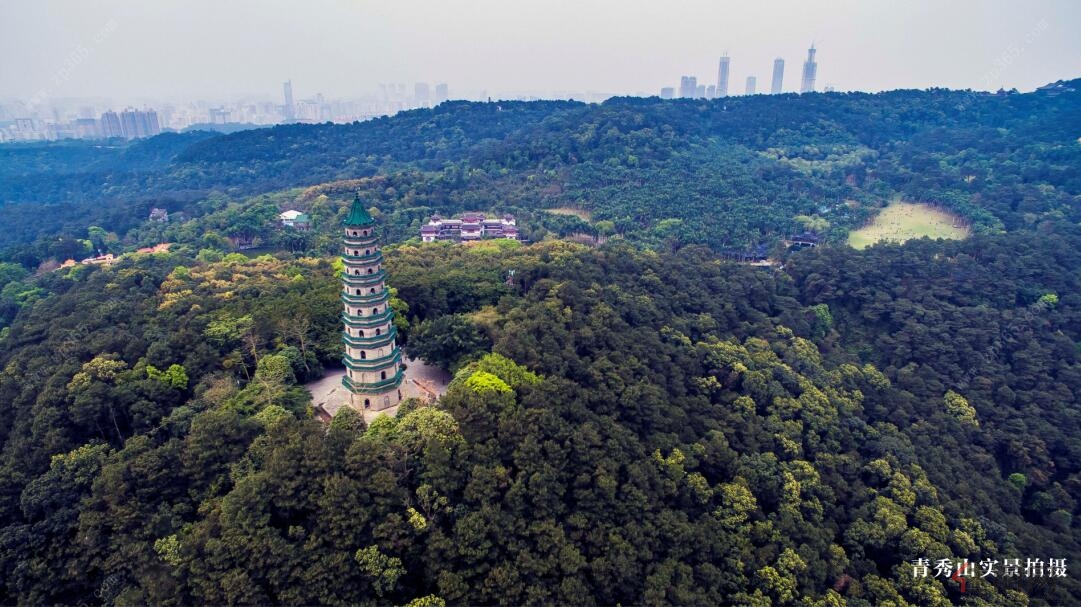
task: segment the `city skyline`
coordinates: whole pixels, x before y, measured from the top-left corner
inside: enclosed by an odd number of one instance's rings
[[[0,101],[0,142],[53,140],[66,138],[93,139],[120,137],[131,139],[151,136],[167,130],[180,131],[191,128],[211,128],[215,125],[252,125],[261,126],[288,123],[350,122],[391,115],[404,110],[431,107],[449,99],[451,91],[447,83],[414,83],[411,89],[401,83],[381,85],[379,94],[351,99],[328,98],[321,93],[297,99],[293,93],[293,83],[291,79],[282,82],[278,102],[268,95],[257,99],[173,102],[145,102],[139,105],[141,109],[122,104],[119,114],[115,109],[119,105],[112,99],[56,99],[41,97],[25,101]]]
[[[298,100],[294,99],[292,78],[281,83],[281,105],[264,96],[259,100],[231,100],[222,102],[189,101],[180,103],[143,101],[143,111],[154,115],[154,127],[145,129],[121,128],[113,99],[53,99],[42,93],[27,102],[5,103],[0,99],[0,141],[26,141],[74,138],[145,137],[162,131],[231,124],[268,125],[286,123],[349,122],[393,114],[403,110],[432,107],[452,98],[448,83],[413,82],[411,97],[405,83],[381,83],[377,94],[349,100],[327,98],[321,93]],[[719,58],[717,84],[699,84],[696,76],[681,76],[680,87],[661,87],[660,96],[667,99],[678,97],[714,99],[728,96],[731,58],[726,52]],[[610,95],[594,91],[560,91],[549,96],[591,102],[602,101]],[[778,57],[773,63],[771,94],[781,93],[784,60]],[[744,95],[755,95],[757,76],[746,76]],[[135,108],[128,104],[121,116],[134,114]],[[158,128],[158,116],[154,107],[161,107],[161,129]],[[522,99],[544,98],[539,95],[518,97]],[[488,93],[482,91],[478,96],[482,101]],[[637,96],[648,96],[645,92],[638,91]]]
[[[1081,42],[1073,35],[1081,26],[1081,4],[1047,0],[1030,3],[949,3],[773,2],[763,5],[724,5],[695,1],[674,6],[606,1],[544,5],[482,1],[469,4],[470,20],[461,19],[465,5],[459,1],[438,4],[317,1],[301,10],[284,1],[184,5],[138,3],[131,0],[105,0],[89,6],[49,1],[0,6],[5,22],[21,24],[0,41],[0,98],[27,100],[47,88],[49,98],[114,97],[123,105],[139,105],[139,99],[184,100],[279,95],[285,79],[305,83],[298,99],[320,92],[329,98],[355,98],[373,93],[380,83],[450,82],[460,98],[556,97],[567,91],[617,95],[654,94],[680,74],[695,74],[707,86],[719,55],[727,49],[733,57],[729,82],[739,82],[752,75],[765,82],[775,57],[800,58],[812,40],[828,51],[828,72],[818,74],[818,90],[829,81],[838,90],[878,91],[901,88],[1008,89],[1030,90],[1048,82],[1080,75]],[[995,64],[1011,45],[1022,53],[1005,67]],[[65,64],[82,47],[86,56]],[[1040,23],[1045,24],[1038,37],[1029,36]],[[100,34],[109,23],[115,24],[105,37]]]
[[[676,98],[699,98],[712,99],[728,97],[732,57],[726,52],[719,57],[717,76],[717,85],[705,87],[701,85],[696,86],[696,76],[690,75],[681,76],[679,88],[661,87],[659,96],[664,99]],[[808,61],[804,65],[804,76],[800,88],[787,91],[803,93],[815,92],[815,76],[817,72],[817,63],[814,59],[816,49],[813,43],[808,51]],[[770,94],[783,94],[783,75],[785,60],[778,56],[772,63]],[[752,71],[745,79],[744,95],[756,94],[757,75]],[[833,92],[837,89],[831,84],[823,91]]]

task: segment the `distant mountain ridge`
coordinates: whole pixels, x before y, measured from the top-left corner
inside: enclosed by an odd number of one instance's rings
[[[731,189],[743,179],[795,181],[798,186],[747,193],[735,206],[781,204],[780,215],[806,214],[846,199],[876,198],[895,193],[943,204],[986,230],[1019,229],[1050,213],[1081,220],[1069,198],[1081,192],[1081,181],[1070,167],[1081,163],[1076,141],[1081,129],[1081,80],[1074,79],[1053,91],[995,94],[940,89],[860,93],[762,95],[711,100],[672,100],[620,97],[596,105],[569,101],[446,102],[436,107],[353,124],[284,125],[217,135],[201,132],[162,135],[118,149],[86,147],[70,142],[35,148],[0,147],[0,160],[20,160],[0,172],[0,217],[16,212],[6,206],[21,203],[78,205],[90,217],[97,206],[184,206],[214,191],[240,196],[401,171],[440,172],[452,168],[520,179],[553,171],[564,179],[552,186],[573,199],[554,202],[607,205],[608,219],[651,222],[667,217],[691,220],[664,211],[687,203],[672,193],[699,175],[717,173],[709,159],[746,166],[743,176],[734,168],[722,183],[708,184],[686,204],[708,208],[708,201],[732,198]],[[786,228],[776,216],[764,224],[748,214],[747,227],[737,229],[730,240],[744,242]],[[48,222],[0,238],[0,248],[65,228]],[[863,215],[831,217],[837,225],[850,225]],[[528,208],[542,203],[537,198],[510,202]],[[589,195],[607,187],[604,201],[590,201]],[[639,191],[644,182],[657,187],[655,194]],[[701,235],[689,242],[709,242]]]

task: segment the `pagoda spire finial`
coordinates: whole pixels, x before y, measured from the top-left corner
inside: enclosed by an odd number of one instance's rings
[[[345,220],[344,225],[349,226],[366,226],[374,224],[374,220],[365,208],[358,192],[357,192],[351,206],[349,214]]]

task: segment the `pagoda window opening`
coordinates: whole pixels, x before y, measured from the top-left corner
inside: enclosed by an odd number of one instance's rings
[[[355,230],[351,232],[352,237],[353,236],[357,236],[359,234]]]
[[[379,311],[379,309],[377,308],[373,308],[372,313],[372,315],[376,315]]]
[[[359,330],[358,329],[359,337],[364,337],[364,333],[363,329]]]
[[[365,409],[370,408],[370,399],[365,399],[364,402],[364,407]]]
[[[386,371],[381,371],[381,380],[385,380],[386,378]]]
[[[370,255],[371,253],[370,249],[366,249],[365,251],[365,255]]]
[[[356,288],[356,295],[360,295],[362,294],[362,290],[358,288],[357,290]]]
[[[361,359],[366,359],[366,353],[365,351],[361,351],[360,356]]]
[[[374,294],[376,291],[374,287],[370,289],[370,294]]]
[[[368,268],[367,271],[368,274],[372,274],[373,273],[373,269],[372,268]]]
[[[353,252],[354,256],[359,256],[359,250],[354,250]]]
[[[376,333],[375,333],[377,336],[381,334],[381,329],[376,328]]]
[[[360,273],[359,269],[354,269],[354,275],[359,275]]]

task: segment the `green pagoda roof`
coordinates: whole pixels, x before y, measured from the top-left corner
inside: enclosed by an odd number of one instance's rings
[[[366,226],[374,224],[374,220],[364,207],[358,193],[354,199],[349,213],[343,225],[350,226]]]

